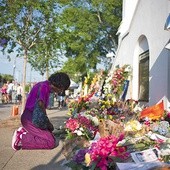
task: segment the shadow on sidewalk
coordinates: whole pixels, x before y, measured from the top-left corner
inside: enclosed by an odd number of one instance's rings
[[[60,161],[56,162],[55,161],[59,158],[62,153],[62,149],[55,155],[57,156],[54,156],[52,160],[47,164],[45,164],[39,165],[31,169],[32,170],[48,170],[46,169],[51,170],[64,170],[64,169],[61,165],[64,160],[64,159]]]
[[[12,103],[5,103],[7,104],[0,103],[0,108],[7,108],[12,106],[14,104]]]

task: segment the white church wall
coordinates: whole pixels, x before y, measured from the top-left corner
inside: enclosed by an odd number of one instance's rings
[[[138,56],[143,52],[149,47],[150,61],[150,72],[149,93],[149,106],[156,103],[165,98],[165,105],[168,106],[169,104],[168,100],[169,96],[169,91],[168,87],[170,86],[169,81],[169,76],[168,72],[170,52],[164,48],[164,47],[168,41],[170,36],[170,32],[164,30],[164,25],[169,12],[169,6],[170,0],[140,0],[137,5],[132,21],[127,34],[121,40],[116,55],[114,62],[113,70],[116,65],[121,66],[125,64],[129,64],[132,66],[133,72],[131,87],[128,92],[128,97],[131,97],[137,100],[138,96],[138,64],[139,60]],[[140,37],[142,36],[146,37],[148,44],[142,43]]]

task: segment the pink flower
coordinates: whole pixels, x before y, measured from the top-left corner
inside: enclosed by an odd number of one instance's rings
[[[79,128],[79,124],[77,119],[71,118],[67,120],[66,124],[66,128],[72,131],[72,132]]]
[[[100,158],[102,159],[98,162],[97,167],[98,167],[102,170],[107,170],[108,163],[106,159],[107,158]]]
[[[100,138],[98,142],[92,144],[92,145],[89,151],[90,157],[92,162],[90,163],[94,162],[96,163],[96,167],[101,168],[99,169],[105,170],[107,169],[108,165],[112,160],[109,158],[110,156],[115,157],[126,158],[130,155],[126,152],[126,148],[124,147],[118,147],[117,144],[120,141],[125,137],[122,135],[120,135],[119,138],[118,138],[114,136],[109,136],[104,138]]]

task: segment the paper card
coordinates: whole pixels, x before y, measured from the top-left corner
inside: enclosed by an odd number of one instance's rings
[[[117,169],[115,170],[130,170],[128,169],[133,170],[147,170],[151,168],[160,166],[165,165],[164,163],[160,162],[154,162],[140,163],[133,163],[129,162],[131,163],[116,163],[117,167]]]
[[[159,162],[158,158],[159,156],[159,150],[156,148],[151,148],[153,149],[149,149],[137,152],[133,152],[131,153],[132,159],[133,159],[135,163],[140,163],[153,162],[157,161]]]

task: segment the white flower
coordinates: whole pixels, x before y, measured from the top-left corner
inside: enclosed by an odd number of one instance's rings
[[[85,115],[86,118],[92,120],[92,116],[88,114],[89,115]]]
[[[122,139],[124,140],[119,141],[116,146],[122,146],[126,143],[126,139]]]
[[[74,133],[75,133],[79,136],[82,136],[83,134],[81,130],[75,130]]]
[[[131,72],[131,66],[127,66],[124,71],[127,72]]]
[[[98,126],[99,125],[99,121],[97,117],[92,117],[92,121],[94,122],[95,126]]]
[[[83,132],[85,130],[81,127],[78,129]]]
[[[83,111],[79,113],[81,116],[86,116],[86,115],[85,111]]]
[[[131,125],[126,125],[124,129],[126,131],[132,131],[132,129]]]
[[[135,112],[141,112],[142,110],[142,108],[137,105],[136,105],[134,109],[132,110]]]

